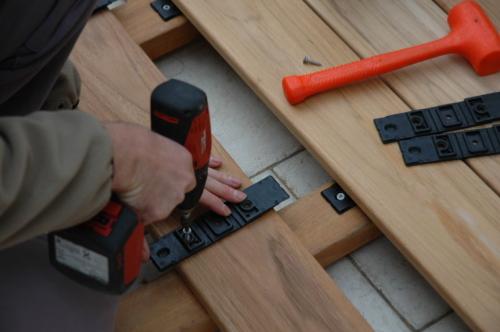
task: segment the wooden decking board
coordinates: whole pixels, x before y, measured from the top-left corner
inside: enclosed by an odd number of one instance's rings
[[[433,1],[400,1],[384,0],[365,2],[355,2],[316,0],[306,0],[313,9],[360,55],[364,57],[425,42],[445,35],[449,29],[446,20],[446,15]],[[413,109],[429,107],[461,100],[468,97],[500,90],[500,74],[483,77],[477,76],[465,59],[445,57],[424,63],[384,76],[386,83]],[[491,157],[470,159],[465,162],[499,195],[500,193],[500,155]],[[500,2],[498,2],[494,12],[500,12]],[[466,320],[468,313],[458,308]],[[492,258],[492,265],[499,258],[497,256]],[[473,328],[476,323],[468,321]],[[451,306],[457,306],[452,301]]]
[[[408,106],[388,87],[379,79],[321,94],[293,108],[287,103],[281,89],[281,77],[290,74],[311,71],[300,63],[304,55],[309,55],[329,66],[356,60],[356,54],[300,0],[255,1],[251,0],[230,1],[210,0],[201,2],[194,0],[175,0],[178,7],[260,97],[354,199],[362,209],[474,329],[492,330],[500,325],[500,319],[496,308],[500,308],[500,261],[499,257],[500,237],[500,198],[462,161],[408,168],[404,165],[397,145],[382,145],[373,124],[374,118],[408,110]]]
[[[318,330],[361,331],[370,330],[369,326],[349,302],[326,273],[294,236],[292,232],[274,212],[270,212],[252,225],[182,263],[178,269],[189,282],[196,296],[200,298],[221,329],[241,331],[259,329],[286,330]],[[102,13],[93,17],[82,35],[72,56],[79,69],[84,83],[82,97],[86,102],[80,107],[102,119],[118,119],[131,121],[145,125],[148,121],[149,93],[158,83],[164,80],[163,76],[128,36],[111,13]],[[128,79],[116,80],[117,75]],[[169,296],[169,290],[165,290],[165,296]]]
[[[308,250],[318,261],[322,266],[326,267],[364,245],[374,239],[380,236],[380,232],[362,211],[357,207],[353,208],[341,215],[337,214],[325,199],[321,196],[321,192],[332,184],[329,183],[319,188],[278,212],[279,214]]]
[[[320,192],[331,184],[327,184],[295,202],[278,213],[308,250],[318,261],[324,267],[347,255],[380,235],[379,231],[358,208],[354,208],[342,215],[337,215],[321,196]],[[167,280],[162,279],[146,285],[124,297],[119,310],[118,325],[117,332],[148,331],[175,331],[182,329],[188,331],[216,331],[216,326],[175,272],[168,276]],[[214,152],[224,160],[223,170],[239,176],[242,172],[229,155],[217,142],[214,146]],[[159,223],[156,228],[157,234],[164,234],[172,229],[172,224]],[[159,309],[137,306],[148,301],[158,304]],[[174,311],[176,315],[168,315],[168,320],[171,324],[166,326],[167,319],[159,313]],[[196,318],[191,320],[186,320],[185,316],[176,314],[183,312]],[[163,290],[169,291],[173,289],[172,294],[166,297],[161,294]]]
[[[449,31],[445,13],[432,1],[416,1],[376,0],[367,2],[332,0],[305,0],[360,56],[365,57],[414,45],[442,37]],[[385,76],[384,79],[401,98],[413,109],[424,108],[463,100],[464,98],[496,91],[500,91],[500,74],[481,77],[476,74],[466,60],[456,56],[446,56],[409,67]],[[496,193],[500,195],[500,155],[481,158],[473,158],[465,161]],[[498,3],[496,11],[500,11],[500,1]]]
[[[159,15],[150,7],[152,0],[129,0],[128,2],[112,11],[128,33],[135,42],[142,47],[151,59],[155,59],[188,43],[198,36],[198,32],[195,29],[184,16],[179,16],[167,21],[163,21]]]
[[[177,331],[196,332],[214,332],[218,330],[215,324],[182,279],[176,272],[172,272],[158,279],[151,283],[141,285],[140,288],[124,296],[120,302],[117,313],[115,331],[118,332],[173,332]]]

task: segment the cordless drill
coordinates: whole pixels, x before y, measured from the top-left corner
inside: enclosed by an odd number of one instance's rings
[[[151,127],[153,131],[173,140],[182,145],[191,153],[196,180],[196,186],[191,192],[187,193],[183,202],[178,206],[181,216],[182,231],[185,238],[188,242],[192,240],[191,219],[191,213],[199,201],[204,189],[208,173],[208,167],[211,151],[211,135],[209,114],[206,94],[201,89],[179,80],[172,79],[156,87],[151,96]]]
[[[62,273],[86,286],[111,293],[120,294],[126,291],[139,275],[140,271],[144,231],[143,225],[138,219],[134,211],[113,197],[106,207],[88,222],[71,228],[49,234],[49,254],[52,265]],[[211,135],[207,99],[203,91],[187,83],[172,79],[158,86],[153,92],[151,98],[151,124],[152,130],[183,145],[192,155],[197,187],[186,195],[184,200],[178,207],[181,212],[181,219],[185,240],[191,241],[190,215],[200,198],[206,182],[211,148]]]

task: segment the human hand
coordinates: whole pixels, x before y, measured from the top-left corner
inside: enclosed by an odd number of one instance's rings
[[[241,185],[241,180],[233,176],[221,172],[217,170],[222,165],[222,161],[219,157],[212,156],[209,162],[209,166],[207,182],[204,191],[200,200],[200,203],[211,209],[214,212],[223,216],[228,216],[231,212],[229,208],[224,203],[225,200],[233,203],[238,203],[242,201],[246,198],[246,194],[238,189]],[[145,239],[142,255],[144,262],[147,262],[150,256],[149,245]]]
[[[142,222],[146,225],[166,218],[178,204],[182,202],[185,194],[194,188],[195,182],[191,156],[185,148],[177,143],[140,126],[125,123],[113,122],[108,122],[103,124],[111,137],[113,149],[114,172],[112,184],[112,191],[116,193],[121,200],[133,208]],[[227,216],[232,212],[223,202],[239,203],[246,198],[246,194],[237,189],[241,186],[241,180],[216,170],[222,165],[222,161],[216,157],[211,157],[206,185],[200,200],[201,203],[220,215]],[[143,257],[146,261],[149,257],[149,247],[145,241],[143,252]]]
[[[173,210],[179,204],[183,201],[185,193],[193,189],[195,185],[195,180],[191,155],[184,147],[177,143],[140,126],[131,124],[115,122],[108,122],[104,124],[111,138],[113,151],[114,173],[112,183],[112,189],[122,201],[132,207],[136,212],[140,220],[146,225],[166,218]]]
[[[241,202],[246,198],[246,194],[238,189],[242,184],[241,180],[235,177],[217,170],[222,164],[222,160],[215,156],[210,157],[209,165],[208,176],[205,188],[200,200],[200,203],[206,206],[216,213],[223,216],[228,216],[231,212],[229,208],[223,203],[226,201],[233,203],[237,203]]]

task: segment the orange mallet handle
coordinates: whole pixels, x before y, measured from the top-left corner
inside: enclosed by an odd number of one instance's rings
[[[283,78],[282,83],[285,94],[288,100],[292,104],[298,104],[308,97],[321,92],[380,75],[416,63],[435,57],[453,52],[456,48],[456,41],[450,36],[445,37],[428,43],[374,56],[357,61],[308,74],[302,75],[287,76]]]

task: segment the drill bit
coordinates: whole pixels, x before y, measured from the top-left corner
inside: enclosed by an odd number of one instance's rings
[[[186,226],[182,228],[182,233],[185,240],[190,244],[193,239],[192,232],[192,228],[190,226]]]
[[[191,221],[190,223],[192,209],[188,209],[190,210],[182,210],[181,213],[181,218],[182,232],[185,240],[189,243],[193,240],[192,230],[191,225]]]
[[[303,64],[306,64],[318,66],[322,66],[322,64],[317,61],[313,60],[311,57],[307,56],[305,56],[303,60]]]

